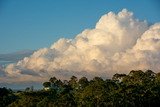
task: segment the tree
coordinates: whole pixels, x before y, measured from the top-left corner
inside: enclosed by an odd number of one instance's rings
[[[120,82],[122,81],[125,76],[126,78],[126,74],[119,74],[117,73],[113,75],[112,80],[114,80]]]
[[[58,80],[57,79],[56,77],[51,77],[49,80],[49,82],[54,83]]]
[[[139,70],[135,71],[134,70],[130,71],[130,73],[126,76],[125,76],[122,81],[123,82],[129,85],[142,85],[143,84],[144,76],[145,78],[145,73],[143,71]]]
[[[69,83],[72,84],[76,83],[78,81],[77,77],[73,76],[70,78],[70,79]]]
[[[63,85],[63,83],[60,79],[55,82],[55,83],[58,87],[62,87]]]
[[[27,92],[30,91],[30,87],[26,87],[25,91]]]
[[[83,77],[79,79],[78,83],[80,87],[81,89],[82,87],[82,89],[86,87],[89,83],[88,79],[85,77]]]
[[[69,86],[70,84],[72,88],[75,89],[76,89],[77,85],[77,81],[78,81],[77,77],[73,76],[72,76],[69,81]]]
[[[105,83],[105,81],[103,81],[103,79],[99,77],[94,77],[96,78],[92,78],[94,79],[90,81],[92,82],[88,82],[90,83],[82,90],[76,93],[76,99],[80,99],[77,101],[80,106],[87,106],[91,107],[94,106],[92,107],[101,106],[106,106],[106,94],[107,96],[106,87],[107,87]],[[87,79],[82,78],[85,80]]]
[[[18,98],[12,93],[14,92],[10,89],[8,89],[4,87],[2,88],[0,88],[0,106],[2,107],[6,107],[7,106],[16,100]]]
[[[92,81],[95,82],[103,82],[103,79],[100,77],[94,77]]]
[[[14,97],[10,97],[15,95],[13,93],[12,91],[5,88],[0,88],[0,106],[5,107],[7,106],[12,107],[17,107],[15,106],[22,107],[20,106],[29,107],[63,107],[74,107],[78,106],[79,107],[102,107],[151,107],[160,106],[160,73],[157,73],[157,74],[150,70],[148,70],[144,72],[140,70],[134,71],[133,69],[128,75],[124,74],[115,74],[112,79],[106,79],[105,81],[100,77],[95,77],[91,80],[90,81],[85,77],[80,78],[78,82],[77,77],[73,76],[72,76],[70,80],[68,81],[63,82],[54,78],[51,79],[50,82],[44,82],[43,85],[45,87],[50,87],[52,81],[52,83],[57,85],[59,87],[56,89],[52,89],[48,91],[37,91],[23,92],[16,94],[19,98],[15,101]]]
[[[45,87],[51,87],[51,83],[49,82],[44,82],[43,85]]]

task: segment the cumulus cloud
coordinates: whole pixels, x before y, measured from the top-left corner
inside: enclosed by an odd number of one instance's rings
[[[157,72],[160,70],[160,23],[157,23],[151,26],[148,25],[146,21],[141,21],[133,17],[133,13],[125,9],[117,14],[110,12],[107,14],[103,15],[97,23],[94,29],[86,29],[81,33],[77,35],[74,39],[68,39],[62,38],[60,39],[48,48],[39,49],[39,50],[35,52],[29,57],[27,57],[17,63],[12,64],[8,65],[5,69],[5,77],[1,78],[1,80],[10,81],[42,81],[47,79],[52,76],[58,77],[62,79],[65,79],[73,75],[79,77],[84,76],[91,77],[95,76],[110,77],[114,74],[118,72],[119,73],[127,73],[133,69],[143,69],[141,70],[151,69]],[[17,78],[16,80],[13,78]]]

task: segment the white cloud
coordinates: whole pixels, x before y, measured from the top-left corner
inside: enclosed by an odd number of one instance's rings
[[[44,48],[39,50],[35,52],[29,57],[27,57],[15,64],[8,65],[5,70],[6,76],[2,80],[14,81],[18,81],[11,78],[21,79],[19,80],[22,81],[37,81],[41,81],[47,79],[53,75],[62,78],[62,79],[70,77],[71,75],[80,76],[85,76],[90,77],[97,76],[110,77],[117,72],[122,73],[127,73],[133,69],[140,69],[144,70],[147,69],[151,69],[157,72],[160,70],[160,67],[157,65],[160,65],[160,24],[156,24],[149,27],[146,21],[140,21],[137,19],[135,19],[132,12],[128,12],[125,8],[117,14],[111,12],[101,17],[94,29],[86,29],[81,33],[77,35],[74,39],[67,39],[63,38],[54,43],[50,48]]]

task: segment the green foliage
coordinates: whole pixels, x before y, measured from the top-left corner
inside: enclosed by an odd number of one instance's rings
[[[51,77],[49,81],[52,83],[55,83],[57,80],[57,78],[55,77]]]
[[[71,77],[69,81],[66,80],[63,82],[55,77],[50,78],[49,82],[44,82],[43,85],[45,87],[50,87],[52,88],[48,91],[31,91],[21,92],[20,94],[16,94],[16,101],[11,99],[12,103],[11,104],[6,101],[9,96],[10,91],[8,90],[4,90],[0,92],[1,96],[6,96],[7,98],[3,97],[3,103],[6,102],[6,105],[10,104],[9,107],[151,107],[160,106],[160,73],[157,73],[157,74],[150,70],[148,70],[144,72],[140,70],[134,71],[133,69],[128,75],[124,74],[115,74],[112,79],[103,80],[101,77],[96,77],[89,81],[86,77],[83,77],[78,80],[78,78],[74,76]]]
[[[51,87],[51,82],[44,82],[43,85],[45,87]]]
[[[88,87],[89,82],[87,78],[85,77],[83,77],[79,79],[78,84],[80,89],[84,89],[87,85]]]
[[[17,97],[15,96],[11,89],[7,89],[4,87],[2,88],[0,88],[0,107],[5,107],[16,100]]]

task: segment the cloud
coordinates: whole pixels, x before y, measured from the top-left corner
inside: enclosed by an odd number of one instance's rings
[[[27,57],[33,54],[34,51],[30,50],[22,50],[24,51],[20,51],[12,53],[4,54],[0,54],[0,65],[1,67],[6,66],[11,63],[15,63],[19,61],[20,60],[21,60],[25,57]]]
[[[8,65],[5,69],[5,77],[0,78],[3,81],[14,82],[12,81],[18,82],[18,81],[22,82],[27,81],[42,81],[47,79],[52,76],[55,76],[59,78],[64,79],[68,78],[73,75],[78,76],[76,77],[86,76],[90,78],[94,76],[110,77],[114,74],[118,72],[119,73],[127,73],[133,69],[143,69],[141,70],[151,69],[157,72],[160,70],[160,23],[157,23],[151,26],[148,25],[146,21],[141,21],[133,17],[133,13],[125,9],[124,9],[117,14],[110,12],[107,14],[103,15],[97,23],[94,29],[86,29],[81,33],[77,35],[74,39],[68,39],[62,38],[60,39],[48,48],[44,48],[40,49],[35,52],[30,56],[25,58],[17,63],[12,64]]]

